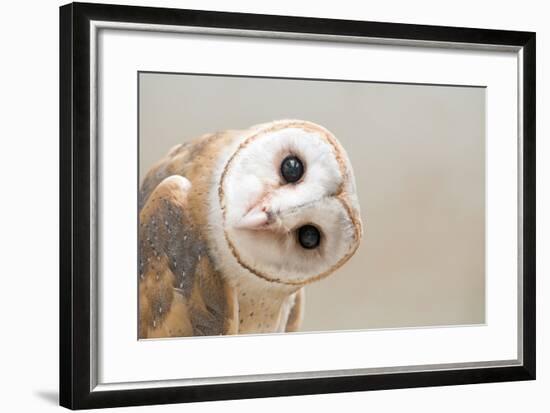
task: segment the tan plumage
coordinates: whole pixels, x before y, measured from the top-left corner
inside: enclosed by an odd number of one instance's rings
[[[354,190],[352,173],[345,154],[329,132],[316,125],[302,121],[280,121],[253,127],[245,131],[226,131],[202,136],[195,140],[175,147],[149,171],[143,180],[140,193],[139,266],[139,338],[231,334],[257,332],[298,331],[304,310],[304,285],[331,273],[346,261],[356,249],[360,238],[361,228]],[[271,221],[252,231],[233,230],[230,220],[233,213],[231,201],[235,187],[231,180],[242,181],[232,176],[225,178],[236,170],[234,164],[242,161],[237,154],[256,140],[285,128],[289,130],[300,130],[323,135],[324,145],[334,152],[340,182],[332,195],[337,203],[330,207],[345,219],[345,232],[351,240],[349,245],[343,246],[341,256],[329,259],[330,265],[306,274],[299,268],[315,267],[308,252],[300,252],[306,261],[299,263],[301,255],[297,258],[296,267],[282,267],[275,274],[271,269],[274,265],[261,264],[263,253],[256,254],[259,258],[251,261],[246,243],[250,237],[257,237],[258,242],[272,243],[283,237],[283,248],[293,248],[288,241],[289,229],[285,227],[285,216],[277,217],[278,227]],[[260,176],[259,195],[250,195],[251,202],[264,202],[282,188],[274,184],[266,177]],[[237,188],[246,200],[247,188]],[[329,254],[321,250],[315,254]],[[290,271],[290,277],[284,274]]]
[[[139,302],[140,310],[139,337],[144,338],[182,336],[232,334],[237,333],[237,316],[236,293],[213,267],[200,228],[206,225],[205,209],[207,192],[203,187],[210,172],[207,167],[212,164],[215,154],[227,140],[231,139],[232,133],[204,135],[193,142],[174,147],[166,157],[151,169],[144,179],[140,195],[140,275]],[[196,184],[188,188],[182,187],[181,176],[189,176]]]

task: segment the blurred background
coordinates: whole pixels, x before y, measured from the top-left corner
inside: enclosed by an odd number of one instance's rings
[[[175,74],[141,73],[139,83],[140,177],[174,145],[215,130],[246,128],[258,123],[287,118],[305,119],[323,125],[337,137],[349,154],[354,169],[364,226],[364,236],[361,246],[349,262],[330,277],[306,287],[306,306],[302,331],[339,330],[472,324],[485,323],[485,88],[354,82],[253,78]]]

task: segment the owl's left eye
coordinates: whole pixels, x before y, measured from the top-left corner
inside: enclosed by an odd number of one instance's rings
[[[300,180],[304,173],[304,167],[302,161],[297,157],[293,155],[288,155],[290,156],[285,157],[281,164],[281,174],[287,183],[294,183]]]
[[[297,233],[299,242],[302,247],[306,249],[313,249],[319,246],[321,237],[319,230],[314,226],[308,224],[303,226],[298,229]]]

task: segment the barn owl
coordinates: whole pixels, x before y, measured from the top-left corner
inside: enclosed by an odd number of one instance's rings
[[[362,227],[352,167],[344,149],[328,130],[314,123],[298,120],[281,120],[251,127],[246,130],[231,130],[204,135],[192,141],[178,145],[148,171],[142,182],[139,199],[139,338],[145,338],[297,331],[304,313],[304,286],[327,276],[343,265],[355,252],[361,239]]]

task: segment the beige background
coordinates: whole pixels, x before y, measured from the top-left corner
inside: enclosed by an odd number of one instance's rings
[[[464,87],[224,77],[142,73],[140,79],[140,176],[173,145],[210,131],[245,128],[251,125],[282,118],[299,118],[319,123],[333,132],[348,152],[354,168],[365,229],[363,242],[354,257],[340,270],[325,280],[306,287],[306,311],[302,330],[359,329],[484,323],[485,317],[485,88]]]

